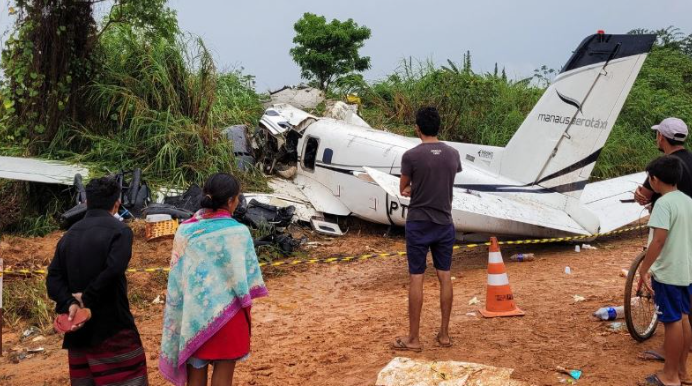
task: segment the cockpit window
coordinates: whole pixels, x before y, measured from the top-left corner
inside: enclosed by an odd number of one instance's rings
[[[319,144],[319,138],[309,137],[307,140],[307,142],[303,156],[303,168],[309,171],[314,171],[317,155]]]

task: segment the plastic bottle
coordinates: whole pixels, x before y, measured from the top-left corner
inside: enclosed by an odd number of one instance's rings
[[[624,306],[620,306],[618,307],[603,307],[599,309],[593,314],[595,317],[605,321],[606,320],[613,320],[620,319],[624,318]]]
[[[519,262],[530,261],[534,261],[536,256],[532,253],[525,254],[519,253],[520,254],[515,254],[510,257],[511,262],[512,261]]]

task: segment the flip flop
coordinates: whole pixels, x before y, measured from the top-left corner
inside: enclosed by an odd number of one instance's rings
[[[645,377],[645,382],[644,386],[680,386],[678,385],[665,385],[660,379],[657,374],[653,374],[646,378]]]
[[[422,352],[422,347],[411,347],[406,344],[401,338],[397,338],[395,342],[391,346],[392,349],[400,351],[407,351],[418,352],[416,353]]]
[[[640,359],[645,360],[652,361],[665,362],[665,357],[658,353],[652,350],[647,350],[642,353],[639,357]]]
[[[436,340],[440,347],[445,348],[447,348],[452,347],[453,343],[450,335],[449,339],[449,343],[442,343],[440,339],[440,334],[436,335]]]

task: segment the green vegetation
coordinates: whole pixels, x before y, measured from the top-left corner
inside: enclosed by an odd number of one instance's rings
[[[322,90],[329,90],[331,83],[346,76],[363,78],[355,73],[370,69],[370,57],[360,57],[359,51],[363,46],[365,41],[371,37],[371,30],[364,26],[360,27],[351,18],[344,22],[335,19],[328,23],[324,17],[309,13],[305,13],[302,18],[295,23],[294,27],[296,35],[292,41],[297,45],[289,51],[296,63],[301,67],[301,76],[306,79],[312,80],[315,86]]]
[[[232,146],[221,134],[221,129],[232,124],[256,124],[263,110],[259,97],[252,88],[252,78],[237,71],[220,74],[202,40],[183,34],[178,28],[175,12],[166,7],[166,0],[116,0],[107,16],[99,26],[93,20],[92,2],[75,0],[16,1],[13,10],[18,16],[14,32],[2,51],[2,67],[7,79],[0,80],[0,155],[30,156],[86,163],[95,175],[140,167],[149,183],[185,186],[191,183],[200,183],[211,173],[222,171],[232,172],[240,177],[246,189],[266,190],[266,181],[260,172],[242,173],[236,170]],[[11,201],[23,209],[13,222],[3,221],[2,229],[41,235],[55,229],[55,215],[66,209],[65,202],[39,205],[30,200],[33,195],[19,194],[36,188],[35,184],[13,183],[14,187],[3,184],[0,189],[18,194],[0,205],[0,209],[11,210],[6,202]],[[60,191],[51,191],[52,195],[42,195],[42,201],[62,195]]]
[[[383,80],[356,90],[363,96],[364,106],[363,116],[371,125],[412,136],[415,110],[422,105],[437,105],[443,119],[441,137],[446,140],[505,146],[549,83],[554,71],[544,66],[536,71],[534,80],[509,81],[495,69],[494,73],[476,74],[471,71],[470,54],[466,53],[461,67],[449,61],[449,66],[435,67],[431,62],[415,63],[411,60],[405,61],[397,72]],[[646,61],[597,164],[593,176],[597,178],[608,178],[642,170],[647,162],[659,155],[650,127],[668,116],[677,116],[692,125],[692,35],[685,37],[676,28],[653,31],[659,35],[659,41]],[[631,33],[652,33],[643,29]]]
[[[15,327],[23,323],[27,325],[36,326],[47,332],[52,326],[52,321],[54,314],[52,307],[52,302],[48,299],[45,284],[45,276],[32,276],[30,277],[18,277],[11,281],[6,278],[4,298],[4,319],[10,327]]]

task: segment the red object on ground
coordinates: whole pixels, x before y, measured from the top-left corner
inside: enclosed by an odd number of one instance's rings
[[[214,335],[201,346],[192,356],[199,359],[208,360],[239,359],[250,353],[250,325],[251,321],[249,308],[243,308]]]
[[[68,314],[59,314],[54,323],[55,330],[61,333],[66,333],[70,332],[73,326],[83,323],[89,320],[91,316],[90,310],[86,308],[80,308],[76,313],[74,319],[71,321],[68,320],[69,316]]]

